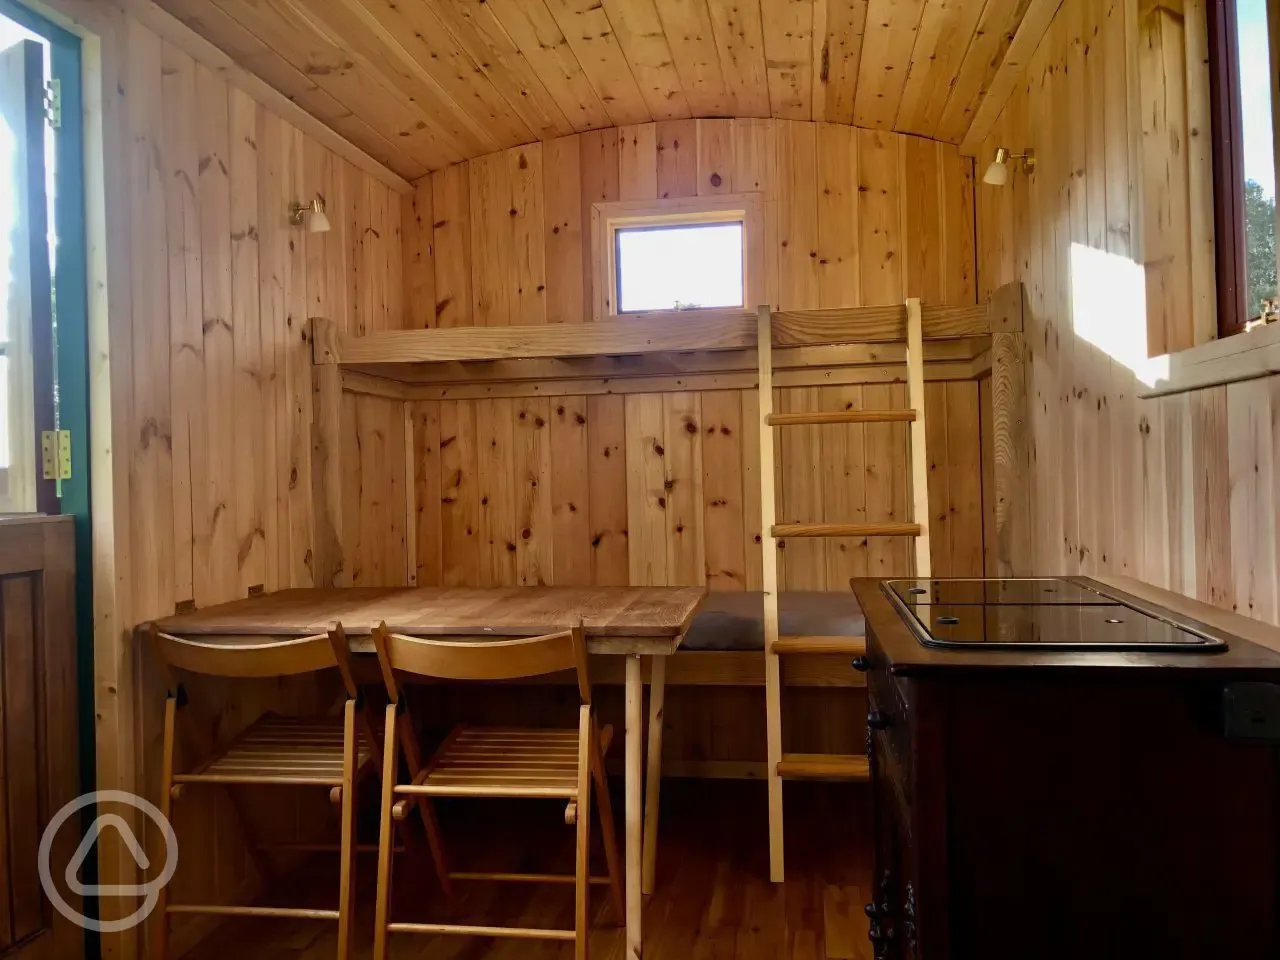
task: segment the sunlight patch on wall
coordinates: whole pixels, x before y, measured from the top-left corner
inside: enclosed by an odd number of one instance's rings
[[[1168,377],[1168,356],[1149,358],[1145,294],[1145,276],[1143,267],[1127,257],[1096,249],[1080,243],[1072,243],[1070,251],[1070,272],[1073,330],[1079,338],[1094,346],[1128,369],[1149,388]]]

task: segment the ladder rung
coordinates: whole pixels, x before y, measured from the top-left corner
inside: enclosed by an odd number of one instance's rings
[[[829,654],[852,655],[863,655],[866,651],[865,637],[841,636],[781,636],[772,644],[772,652],[779,655]]]
[[[810,754],[784,754],[776,767],[778,776],[785,778],[812,779],[867,780],[870,776],[869,758],[864,755]]]
[[[782,426],[826,424],[905,422],[916,420],[916,411],[912,409],[886,409],[884,410],[858,410],[773,414],[767,415],[766,422],[772,426]]]
[[[770,529],[774,538],[826,537],[913,536],[920,536],[923,530],[918,523],[895,522],[845,524],[833,523],[798,523],[776,524]]]

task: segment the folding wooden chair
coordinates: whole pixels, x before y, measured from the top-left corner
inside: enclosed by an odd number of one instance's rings
[[[390,704],[386,707],[374,960],[387,960],[389,933],[441,934],[574,941],[576,960],[587,958],[590,883],[608,883],[617,922],[624,918],[620,862],[603,758],[612,736],[611,727],[599,728],[593,710],[582,624],[555,634],[523,639],[472,642],[419,639],[389,633],[384,622],[372,634]],[[389,917],[392,871],[391,822],[405,816],[412,801],[436,796],[565,799],[565,822],[576,826],[575,925],[573,930],[391,922]],[[403,712],[397,672],[450,680],[508,680],[538,676],[571,669],[576,671],[581,699],[578,730],[518,729],[457,726],[425,765],[412,726]],[[608,874],[607,879],[592,878],[589,873],[592,781],[597,789]],[[529,882],[565,882],[570,877],[551,874],[490,873],[452,873],[453,879]],[[398,748],[404,746],[410,783],[397,784]]]
[[[154,954],[157,960],[169,960],[169,917],[180,914],[296,918],[338,921],[338,960],[351,957],[354,899],[356,782],[363,774],[376,772],[376,751],[367,723],[364,737],[357,733],[357,689],[352,673],[346,636],[337,624],[328,633],[294,640],[239,646],[205,643],[163,634],[152,624],[150,635],[153,647],[164,670],[168,689],[165,709],[161,811],[171,821],[172,806],[188,784],[241,785],[272,785],[328,788],[332,802],[341,806],[339,903],[337,910],[170,904],[166,889],[160,892]],[[192,744],[205,758],[189,773],[174,772],[175,741],[178,713],[187,703],[186,695],[171,669],[232,678],[266,678],[287,676],[338,668],[347,694],[342,717],[311,720],[264,715],[221,751],[209,751],[205,744]],[[271,880],[271,865],[254,841],[233,789],[227,790],[263,880]]]

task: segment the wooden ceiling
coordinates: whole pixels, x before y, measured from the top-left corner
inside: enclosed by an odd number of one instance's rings
[[[849,123],[960,143],[1007,55],[1018,28],[1034,0],[156,0],[159,5],[396,173],[411,180],[444,165],[521,143],[602,127],[684,117],[752,116]]]

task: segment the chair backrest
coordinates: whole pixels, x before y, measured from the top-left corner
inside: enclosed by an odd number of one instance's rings
[[[395,671],[433,678],[457,680],[509,680],[539,676],[571,669],[576,671],[582,702],[590,704],[591,697],[586,648],[581,622],[574,626],[556,633],[533,637],[503,640],[440,640],[412,637],[391,633],[383,622],[374,628],[373,638],[388,695],[394,701],[398,699],[398,685],[395,679]]]
[[[341,674],[348,695],[354,698],[357,693],[345,632],[340,624],[334,623],[326,633],[294,639],[268,640],[259,643],[221,642],[178,637],[161,632],[154,623],[149,629],[152,648],[167,672],[172,668],[200,674],[242,679],[283,677],[337,668]]]

